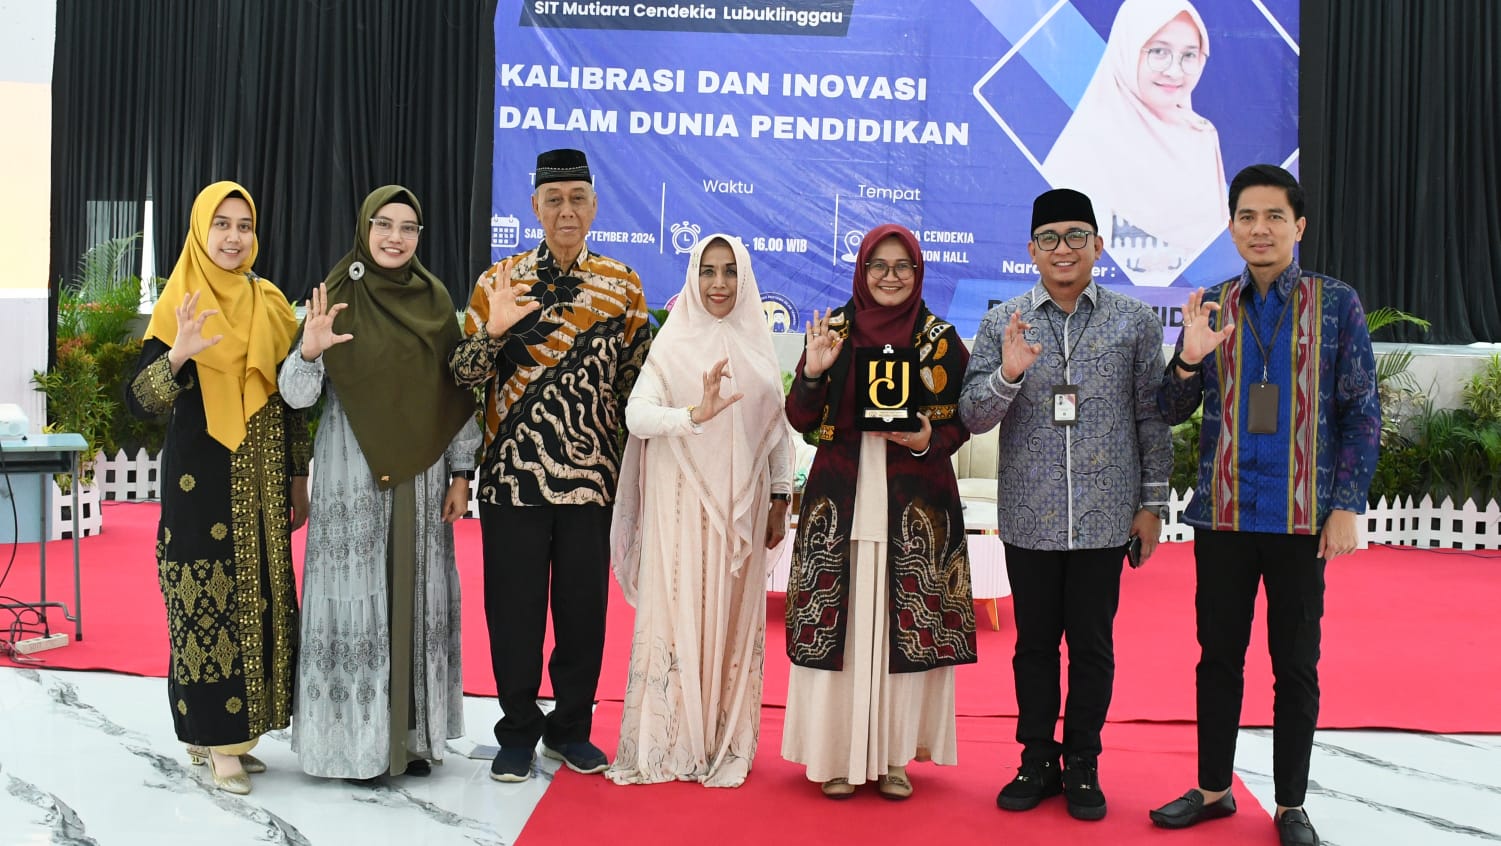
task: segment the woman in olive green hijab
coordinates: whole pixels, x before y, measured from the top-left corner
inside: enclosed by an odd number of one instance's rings
[[[300,658],[293,724],[293,745],[307,774],[368,780],[384,773],[424,775],[442,758],[446,739],[462,736],[459,593],[452,525],[468,509],[468,479],[480,441],[472,395],[453,386],[446,359],[462,337],[445,286],[414,257],[423,227],[420,204],[408,189],[390,184],[374,191],[360,207],[354,248],[339,261],[308,302],[301,337],[281,368],[278,385],[291,407],[308,407],[322,396],[325,401],[314,445],[312,508],[306,542]]]

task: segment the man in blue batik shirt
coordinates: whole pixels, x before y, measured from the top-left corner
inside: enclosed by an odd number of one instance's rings
[[[1271,165],[1252,165],[1235,176],[1229,188],[1232,239],[1247,265],[1240,276],[1189,296],[1176,352],[1161,380],[1159,402],[1170,423],[1185,420],[1203,403],[1199,480],[1184,520],[1195,527],[1197,633],[1202,653],[1197,669],[1198,786],[1149,815],[1159,827],[1180,828],[1235,813],[1231,784],[1244,681],[1243,669],[1258,586],[1266,585],[1268,647],[1275,676],[1273,730],[1276,824],[1283,846],[1318,846],[1318,837],[1303,809],[1319,701],[1318,675],[1326,561],[1356,548],[1358,514],[1364,512],[1378,453],[1381,415],[1377,396],[1374,357],[1360,299],[1346,283],[1301,269],[1293,254],[1306,226],[1303,191],[1291,173]]]
[[[998,530],[1005,547],[1017,634],[1013,664],[1018,709],[1017,740],[1024,747],[1018,775],[999,792],[997,806],[1014,811],[1030,810],[1047,797],[1064,793],[1069,813],[1080,820],[1103,819],[1107,806],[1097,778],[1102,732],[1114,686],[1113,623],[1119,600],[1121,570],[1129,539],[1140,538],[1142,559],[1151,555],[1159,538],[1172,461],[1169,431],[1154,398],[1162,367],[1162,329],[1157,317],[1144,303],[1094,284],[1091,271],[1102,250],[1091,201],[1078,191],[1059,189],[1040,194],[1035,203],[1028,250],[1041,277],[1034,289],[989,311],[981,323],[959,401],[960,418],[976,434],[999,425]],[[1060,700],[1060,640],[1066,637],[1069,651],[1068,686],[1062,741],[1054,739]]]

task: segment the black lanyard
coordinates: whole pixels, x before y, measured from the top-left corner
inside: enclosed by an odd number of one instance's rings
[[[1270,350],[1265,346],[1259,336],[1256,326],[1261,315],[1261,308],[1256,305],[1256,313],[1251,320],[1247,321],[1250,332],[1263,360],[1263,383],[1269,381],[1268,372],[1270,352],[1274,351],[1280,335],[1280,329],[1287,314],[1293,298],[1292,292],[1288,293],[1286,299],[1273,334],[1272,344]],[[1250,292],[1251,305],[1255,306],[1255,294],[1254,289]],[[1273,289],[1269,288],[1268,293]]]
[[[1065,343],[1067,335],[1067,321],[1070,313],[1064,311],[1065,333],[1060,337],[1056,323],[1052,317],[1051,313],[1047,313],[1049,326],[1059,346],[1063,360],[1064,379],[1068,379],[1068,368],[1073,350],[1079,346],[1092,318],[1094,311],[1098,309],[1091,300],[1091,311],[1086,316],[1085,322],[1074,342],[1074,348],[1070,350]],[[1054,304],[1061,311],[1056,302],[1049,299]],[[1076,311],[1078,306],[1078,300],[1076,300]],[[1079,299],[1083,299],[1082,292]]]

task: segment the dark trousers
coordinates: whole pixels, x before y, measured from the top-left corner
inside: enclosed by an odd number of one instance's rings
[[[602,662],[608,592],[610,507],[589,505],[519,506],[480,504],[484,557],[485,612],[489,631],[491,657],[503,716],[493,731],[502,746],[534,746],[540,737],[552,746],[588,739],[592,726],[592,709]],[[547,666],[557,706],[545,718],[537,704],[550,592],[555,646]]]
[[[1305,798],[1313,739],[1319,710],[1318,665],[1325,586],[1325,561],[1317,556],[1318,536],[1198,530],[1195,534],[1197,632],[1202,655],[1197,666],[1198,786],[1207,790],[1228,789],[1232,783],[1234,759],[1244,688],[1244,659],[1249,642],[1258,584],[1264,582],[1267,599],[1267,641],[1274,675],[1273,763],[1276,804],[1287,807],[1301,807]]]
[[[1059,757],[1080,756],[1094,762],[1102,751],[1101,736],[1112,695],[1114,670],[1113,621],[1119,604],[1120,580],[1125,547],[1060,551],[1038,551],[1005,544],[1006,564],[1011,587],[1017,636],[1013,664],[1018,711],[1016,739],[1023,747],[1022,762],[1058,761]],[[1065,638],[1068,646],[1068,688],[1062,744],[1054,739],[1060,704],[1060,641]]]

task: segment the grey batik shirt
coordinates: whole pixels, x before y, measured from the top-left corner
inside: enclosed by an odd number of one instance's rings
[[[1163,373],[1162,329],[1156,315],[1142,302],[1091,283],[1081,295],[1072,314],[1062,311],[1040,282],[1030,291],[988,311],[976,336],[959,403],[960,418],[974,434],[999,426],[998,465],[998,531],[1003,542],[1034,550],[1106,548],[1125,544],[1137,509],[1166,506],[1172,458],[1169,428],[1159,411],[1154,397]],[[1014,385],[1001,375],[1003,333],[1013,311],[1033,327],[1025,333],[1029,343],[1042,345],[1042,354]],[[1069,427],[1054,422],[1054,388],[1066,385],[1078,386],[1077,422]]]

